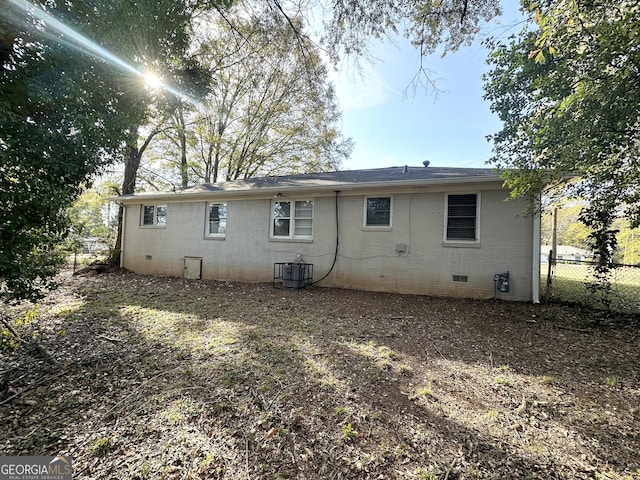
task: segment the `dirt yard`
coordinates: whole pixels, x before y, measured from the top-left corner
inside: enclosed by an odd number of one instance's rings
[[[640,479],[640,342],[638,318],[609,316],[573,307],[463,300],[313,288],[302,290],[273,289],[271,285],[189,281],[141,276],[119,271],[96,275],[63,276],[61,288],[38,305],[7,310],[17,331],[32,342],[16,347],[4,336],[0,357],[0,455],[72,455],[75,479],[583,479]]]

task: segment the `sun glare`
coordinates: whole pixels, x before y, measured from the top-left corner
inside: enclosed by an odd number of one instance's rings
[[[148,90],[162,89],[198,108],[206,110],[206,106],[202,105],[198,99],[189,96],[165,83],[162,78],[152,71],[144,71],[134,65],[130,64],[94,42],[89,38],[82,35],[49,14],[44,10],[35,6],[27,0],[7,0],[14,6],[28,13],[43,22],[45,34],[57,41],[63,40],[67,44],[72,45],[78,50],[93,57],[98,58],[118,67],[124,71],[134,74],[137,81],[142,80]],[[0,149],[4,146],[0,139]]]
[[[148,89],[154,90],[162,87],[163,85],[161,78],[156,74],[152,72],[148,72],[144,74],[144,80],[146,85]]]

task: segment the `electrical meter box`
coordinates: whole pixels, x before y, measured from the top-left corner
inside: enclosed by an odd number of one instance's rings
[[[497,274],[494,275],[494,282],[497,290],[504,293],[509,292],[510,290],[509,271]]]

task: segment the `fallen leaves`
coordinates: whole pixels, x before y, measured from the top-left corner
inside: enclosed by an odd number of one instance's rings
[[[640,427],[639,349],[635,333],[616,321],[615,328],[581,330],[580,313],[565,307],[408,296],[329,289],[275,290],[268,285],[186,281],[113,272],[70,281],[41,305],[31,326],[56,363],[25,347],[4,352],[0,362],[0,403],[2,451],[12,455],[71,453],[76,470],[74,478],[119,478],[123,479],[370,478],[624,478],[639,469]],[[559,329],[550,318],[572,327]]]

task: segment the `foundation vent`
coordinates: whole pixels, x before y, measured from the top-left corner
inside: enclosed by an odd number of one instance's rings
[[[462,282],[467,283],[468,281],[468,276],[464,275],[453,275],[453,281],[456,282]]]

